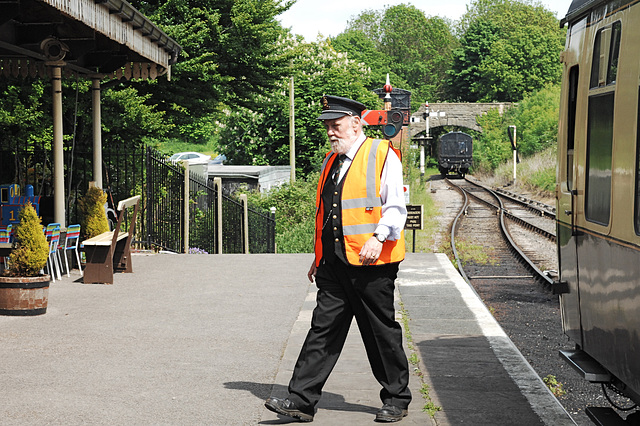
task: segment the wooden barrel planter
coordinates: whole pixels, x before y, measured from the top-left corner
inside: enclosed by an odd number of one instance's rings
[[[0,315],[25,316],[29,316],[40,315],[46,313],[48,301],[48,294],[50,279],[50,275],[45,275],[34,277],[6,277],[0,276]]]

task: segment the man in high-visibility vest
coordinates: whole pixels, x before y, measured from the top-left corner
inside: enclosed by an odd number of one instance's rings
[[[374,376],[382,386],[380,393],[382,408],[377,412],[375,420],[381,422],[395,422],[407,415],[407,408],[411,400],[408,364],[402,343],[402,330],[395,318],[394,289],[399,263],[404,259],[405,247],[403,230],[406,218],[406,210],[402,177],[402,166],[399,153],[387,140],[366,138],[360,113],[367,108],[358,101],[335,96],[324,96],[322,100],[322,114],[317,118],[323,121],[331,144],[331,151],[325,159],[318,185],[316,204],[315,257],[308,274],[309,280],[318,286],[317,305],[313,313],[312,324],[300,353],[288,389],[288,398],[269,398],[264,405],[271,411],[303,421],[312,421],[322,389],[342,350],[353,316],[356,318]]]

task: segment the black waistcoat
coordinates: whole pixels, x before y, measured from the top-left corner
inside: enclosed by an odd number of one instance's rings
[[[321,194],[324,211],[322,235],[323,258],[327,262],[331,263],[335,262],[336,258],[341,260],[345,263],[347,263],[344,247],[344,240],[342,232],[341,203],[342,188],[345,180],[344,177],[336,186],[332,179],[338,165],[337,157],[332,165],[332,169],[327,178]]]

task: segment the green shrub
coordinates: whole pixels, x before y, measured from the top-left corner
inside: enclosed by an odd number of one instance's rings
[[[109,226],[104,206],[107,200],[107,195],[99,188],[93,186],[88,189],[86,194],[78,200],[78,205],[81,216],[81,227],[84,239],[88,239],[109,231]]]
[[[521,157],[521,162],[516,166],[517,170],[517,178],[516,187],[522,190],[529,191],[553,193],[555,191],[556,171],[556,147],[553,146],[528,157]],[[502,164],[495,169],[494,178],[491,184],[495,186],[501,186],[513,181],[513,163],[508,161]]]
[[[25,277],[37,276],[46,264],[49,252],[48,244],[44,234],[40,218],[37,215],[35,208],[28,202],[20,211],[18,219],[20,220],[15,229],[15,245],[10,256],[10,265],[8,274],[14,276],[27,276]]]
[[[293,183],[286,183],[279,187],[273,189],[266,194],[254,193],[247,194],[249,203],[268,211],[270,207],[276,207],[276,243],[278,253],[313,253],[314,243],[315,205],[316,191],[319,173],[312,173],[304,180],[300,179]]]
[[[530,181],[531,185],[538,188],[543,191],[551,193],[555,191],[556,177],[556,171],[555,167],[551,167],[543,170],[539,170],[534,172],[530,177]]]
[[[477,121],[482,128],[482,133],[478,133],[474,139],[474,171],[490,172],[496,170],[502,163],[511,161],[513,155],[512,148],[507,132],[508,126],[515,125],[517,129],[517,136],[516,140],[520,158],[529,157],[539,152],[555,147],[558,133],[558,110],[560,95],[560,85],[546,87],[530,94],[502,114],[496,109],[491,110],[485,115],[478,117]]]
[[[300,223],[296,224],[280,233],[276,234],[276,244],[278,253],[312,253],[314,250],[314,220],[308,219]]]

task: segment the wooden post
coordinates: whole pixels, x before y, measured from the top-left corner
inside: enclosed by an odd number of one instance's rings
[[[214,185],[216,186],[217,196],[217,238],[218,254],[223,254],[223,243],[222,234],[223,230],[222,213],[222,182],[220,177],[216,177],[214,180]]]
[[[290,148],[290,168],[291,166],[290,177],[291,183],[294,183],[296,178],[295,163],[295,115],[294,92],[294,77],[291,77],[290,82],[290,118],[289,116],[290,124],[289,130]]]
[[[248,202],[246,193],[239,196],[243,206],[243,231],[244,239],[243,237],[244,253],[249,255],[249,239],[248,216]]]
[[[183,166],[185,167],[184,184],[183,202],[184,214],[184,221],[183,225],[184,235],[184,253],[189,253],[189,233],[190,211],[189,207],[190,201],[190,196],[189,191],[190,187],[189,174],[190,173],[188,161],[182,161]]]

